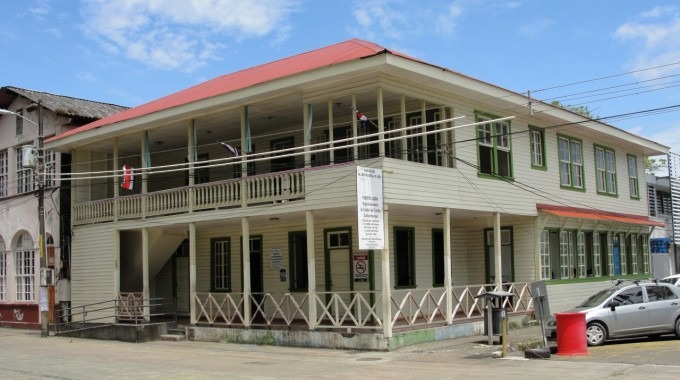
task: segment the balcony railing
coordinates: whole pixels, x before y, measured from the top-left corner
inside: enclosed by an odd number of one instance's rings
[[[74,225],[109,222],[116,220],[141,219],[185,213],[196,211],[243,206],[244,201],[248,205],[294,200],[303,198],[305,193],[305,179],[303,170],[290,171],[210,183],[143,194],[94,201],[76,204],[73,210],[73,221]],[[242,183],[245,193],[245,201],[242,197]]]
[[[322,328],[336,328],[344,331],[351,330],[380,331],[384,323],[382,291],[356,291],[354,292],[318,292],[315,298],[317,314],[316,326]],[[447,324],[446,288],[431,288],[397,291],[391,294],[391,317],[388,322],[395,331],[440,326]],[[309,312],[309,301],[307,293],[259,293],[251,295],[251,326],[264,326],[275,329],[286,329],[296,326],[302,328],[310,323]],[[245,317],[243,311],[243,293],[196,293],[193,300],[196,307],[196,320],[199,325],[230,327],[244,327]],[[452,286],[452,300],[450,320],[454,322],[476,319],[481,319],[484,313],[484,300],[476,297],[489,291],[501,290],[494,284]],[[503,284],[503,290],[513,293],[513,297],[504,299],[501,307],[512,313],[524,313],[533,311],[533,300],[529,284],[524,282]]]

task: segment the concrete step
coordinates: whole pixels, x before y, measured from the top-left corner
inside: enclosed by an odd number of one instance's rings
[[[170,334],[162,334],[160,337],[162,341],[182,341],[186,340],[186,338],[184,334],[172,334],[168,333]]]

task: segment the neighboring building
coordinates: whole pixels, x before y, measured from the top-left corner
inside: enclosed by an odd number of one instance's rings
[[[575,285],[581,292],[562,292],[556,308],[580,301],[586,291],[620,277],[637,278],[650,275],[649,227],[663,225],[648,218],[644,157],[668,153],[667,147],[617,128],[368,42],[355,39],[223,76],[54,137],[47,142],[48,149],[71,154],[74,183],[72,190],[72,295],[74,306],[117,299],[177,298],[178,311],[189,316],[191,335],[196,339],[223,339],[331,346],[390,348],[408,339],[392,339],[421,328],[438,328],[437,336],[446,337],[457,321],[478,320],[483,306],[475,296],[493,288],[513,292],[512,312],[531,311],[529,282],[546,279],[554,290]],[[365,194],[362,168],[369,168],[382,187],[383,205],[377,188]],[[361,241],[384,238],[384,250],[363,249]],[[113,323],[111,312],[100,315]],[[149,319],[153,310],[140,311]]]
[[[0,114],[0,326],[28,327],[33,328],[40,326],[39,299],[40,295],[39,272],[40,258],[38,254],[39,238],[38,197],[38,180],[33,170],[22,167],[22,146],[35,144],[38,134],[38,111],[37,102],[41,101],[44,136],[51,137],[123,110],[128,108],[14,87],[1,87],[0,92],[0,108],[20,115]],[[70,171],[70,155],[45,150],[45,243],[46,265],[55,271],[55,278],[68,280],[70,264],[70,204],[68,182],[60,181],[60,173]],[[51,291],[50,298],[52,306],[55,300]]]
[[[673,224],[673,214],[674,204],[671,192],[671,182],[669,176],[659,177],[646,173],[649,209],[649,214],[652,219],[662,223],[666,226],[662,228],[655,228],[650,235],[650,243],[652,262],[652,273],[654,278],[660,279],[675,273],[676,269],[676,254]]]

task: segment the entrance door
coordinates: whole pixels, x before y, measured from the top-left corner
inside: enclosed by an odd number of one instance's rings
[[[337,294],[347,306],[351,302],[352,294],[352,262],[351,257],[352,253],[351,248],[351,239],[350,230],[340,230],[326,231],[327,268],[326,269],[328,274],[326,290],[330,292],[337,292]],[[342,316],[347,311],[345,307],[339,306],[336,311],[333,307],[333,312],[337,311]]]
[[[175,272],[176,285],[177,313],[182,314],[188,314],[190,311],[189,277],[189,256],[176,256],[176,274]]]
[[[614,269],[615,275],[620,275],[621,273],[620,247],[620,241],[618,235],[615,234],[614,239],[613,247],[613,251]]]
[[[264,289],[263,290],[262,261],[262,238],[259,236],[250,238],[250,282],[252,298],[251,308],[251,312],[254,318],[264,318],[263,310],[258,310],[256,305],[261,305]]]

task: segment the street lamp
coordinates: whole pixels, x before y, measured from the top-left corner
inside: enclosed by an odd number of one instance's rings
[[[49,308],[48,301],[48,280],[45,250],[44,248],[45,238],[45,211],[44,207],[45,189],[45,168],[43,144],[44,137],[43,132],[42,101],[38,100],[37,106],[34,102],[25,109],[29,112],[36,108],[38,113],[38,124],[18,113],[0,108],[0,114],[11,114],[17,116],[30,123],[38,127],[38,136],[37,141],[38,159],[33,171],[37,174],[38,180],[38,207],[39,229],[39,255],[40,293],[39,306],[41,318],[41,336],[46,338],[49,334],[49,329],[48,312]]]

